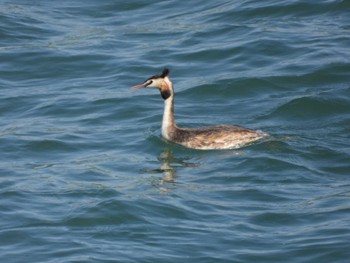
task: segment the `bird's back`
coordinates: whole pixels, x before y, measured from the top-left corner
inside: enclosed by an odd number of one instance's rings
[[[171,139],[176,143],[183,145],[190,148],[206,150],[211,149],[233,149],[241,147],[249,144],[266,136],[264,133],[241,127],[237,126],[220,125],[218,126],[211,126],[200,128],[191,129],[189,128],[177,128],[173,135]]]

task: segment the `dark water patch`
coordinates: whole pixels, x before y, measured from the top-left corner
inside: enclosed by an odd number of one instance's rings
[[[341,148],[337,150],[332,150],[332,139],[331,137],[327,143],[327,147],[325,146],[312,146],[305,150],[305,153],[303,153],[305,159],[310,161],[313,163],[312,166],[317,167],[326,174],[330,179],[332,176],[339,175],[346,173],[350,168],[350,166],[345,164],[348,157],[346,153]],[[345,150],[346,152],[346,147]]]
[[[71,215],[69,219],[66,219],[66,223],[71,227],[76,228],[84,228],[94,226],[102,227],[108,225],[112,228],[119,226],[127,225],[142,224],[147,223],[144,219],[137,215],[132,212],[133,211],[132,206],[127,205],[125,202],[121,203],[110,200],[102,203],[94,204],[81,209],[79,209],[84,211],[76,212]],[[104,216],[107,212],[108,216]],[[128,239],[126,236],[124,238]]]
[[[55,151],[70,151],[72,148],[67,145],[68,144],[61,142],[63,141],[55,140],[40,140],[42,141],[31,142],[26,146],[32,151],[34,151],[38,153],[42,152]]]
[[[277,213],[267,213],[269,212],[257,215],[252,218],[251,223],[266,227],[274,225],[283,225],[285,228],[286,224],[290,226],[295,224],[297,225],[301,223],[297,221],[302,219],[299,219],[304,216],[300,215],[283,214]]]
[[[334,12],[338,12],[343,10],[343,8],[347,8],[347,4],[345,4],[345,1],[336,1],[324,3],[312,3],[312,4],[300,1],[281,2],[269,1],[263,3],[259,3],[258,6],[255,3],[247,1],[249,2],[242,4],[234,9],[230,9],[230,12],[237,10],[238,18],[247,17],[253,18],[257,17],[261,18],[262,17],[291,17],[296,16],[300,17],[309,16],[314,16],[327,13],[331,14]]]
[[[326,66],[323,68],[319,69],[312,73],[303,76],[303,80],[306,84],[311,85],[334,85],[338,83],[344,83],[344,82],[347,78],[347,72],[349,71],[350,67],[349,63],[335,63]]]
[[[88,55],[56,54],[55,55],[49,50],[44,51],[38,47],[24,52],[15,56],[11,54],[3,57],[6,59],[6,67],[3,68],[1,74],[8,80],[17,80],[36,79],[51,78],[56,79],[62,76],[73,78],[80,78],[84,76],[88,77],[90,70],[94,69],[98,71],[102,70],[106,62],[111,57],[107,57],[99,55]],[[83,61],[89,61],[84,68],[80,67]],[[21,66],[21,71],[18,70],[19,63]],[[43,61],[39,58],[45,59]],[[89,67],[90,65],[90,69],[86,69]]]
[[[45,20],[49,17],[43,17],[38,10],[32,7],[23,8],[23,6],[17,5],[8,5],[4,4],[0,10],[1,18],[2,22],[7,26],[1,29],[1,33],[3,37],[2,48],[6,47],[13,48],[12,40],[17,41],[16,46],[33,41],[40,41],[45,39],[48,37],[58,34],[60,30],[47,24],[47,22],[45,26]]]
[[[347,101],[343,99],[336,99],[317,97],[304,97],[300,98],[293,99],[279,108],[277,110],[279,116],[283,115],[290,120],[292,119],[305,120],[312,118],[327,118],[341,114],[345,114],[349,110]],[[284,113],[288,114],[286,117]]]

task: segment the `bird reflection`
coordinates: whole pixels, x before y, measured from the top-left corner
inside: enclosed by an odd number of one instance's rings
[[[174,156],[172,147],[167,147],[161,152],[157,158],[160,163],[160,167],[157,169],[146,170],[145,172],[153,174],[157,173],[161,173],[162,177],[157,179],[156,182],[153,182],[153,186],[157,187],[163,192],[168,192],[169,190],[176,189],[177,184],[176,180],[177,174],[177,169],[185,167],[198,167],[200,163],[189,162],[188,160],[192,157],[185,157],[179,158]]]

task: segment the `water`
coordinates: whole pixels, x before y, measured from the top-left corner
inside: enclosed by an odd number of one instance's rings
[[[185,1],[95,1],[15,1],[0,2],[0,215],[0,258],[2,262],[349,262],[350,234],[350,8],[349,1]],[[161,71],[164,66],[169,67],[176,92],[176,116],[179,126],[192,127],[215,124],[235,124],[268,132],[272,136],[267,140],[238,150],[226,151],[196,151],[166,142],[160,136],[163,101],[156,90],[133,91],[128,88]]]

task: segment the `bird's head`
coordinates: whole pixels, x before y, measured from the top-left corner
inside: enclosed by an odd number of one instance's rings
[[[164,100],[168,99],[169,97],[173,95],[173,90],[172,83],[169,78],[169,70],[168,68],[164,68],[163,72],[161,74],[153,76],[149,78],[143,83],[132,87],[132,89],[139,89],[148,87],[155,88],[159,89],[162,96]]]

